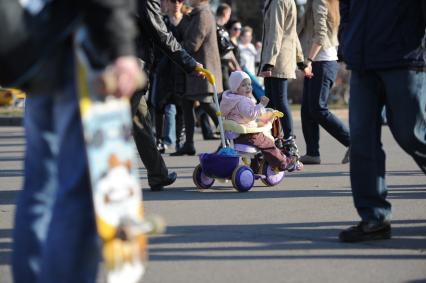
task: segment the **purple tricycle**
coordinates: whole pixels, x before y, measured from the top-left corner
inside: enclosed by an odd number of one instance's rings
[[[213,74],[207,70],[200,68],[197,71],[205,76],[213,86],[214,92],[214,99],[218,116],[222,147],[217,153],[204,153],[199,155],[200,164],[195,167],[193,174],[193,180],[198,190],[204,190],[210,188],[214,183],[216,179],[227,180],[231,180],[234,188],[240,192],[245,192],[250,190],[253,186],[255,180],[260,179],[266,186],[274,186],[280,183],[285,176],[284,171],[276,171],[265,161],[262,154],[256,147],[242,144],[234,144],[232,148],[227,146],[225,139],[225,129],[227,132],[227,139],[233,140],[232,133],[244,134],[251,130],[235,122],[230,120],[223,120],[221,116],[217,95],[215,80]],[[291,155],[283,151],[292,161],[292,167],[287,169],[289,171],[296,170],[300,170],[304,167],[298,160],[298,155]],[[273,124],[270,122],[265,124],[264,129],[256,127],[256,131],[261,131],[270,132]],[[276,111],[268,113],[268,119],[280,117],[283,113]],[[240,166],[240,156],[244,164]]]

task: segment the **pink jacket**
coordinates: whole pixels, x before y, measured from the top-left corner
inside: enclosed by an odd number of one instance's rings
[[[220,109],[224,118],[226,119],[233,120],[242,125],[253,128],[257,127],[256,119],[265,112],[265,107],[261,104],[256,104],[248,97],[236,94],[228,90],[222,94],[222,99],[220,105]]]

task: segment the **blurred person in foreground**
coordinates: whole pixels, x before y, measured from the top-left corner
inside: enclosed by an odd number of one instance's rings
[[[340,0],[341,22],[341,41],[343,58],[351,72],[349,107],[349,119],[351,143],[350,156],[350,175],[354,204],[361,219],[358,224],[340,232],[339,239],[344,242],[356,242],[391,238],[391,205],[387,200],[387,187],[385,181],[385,154],[381,141],[381,112],[385,104],[388,125],[397,143],[412,157],[426,175],[426,1],[422,0],[405,1],[391,0],[362,1]]]
[[[44,16],[46,36],[51,40],[43,42],[46,51],[40,58],[37,71],[25,82],[25,90],[29,92],[26,102],[25,117],[24,121],[26,141],[23,189],[17,200],[13,237],[12,267],[14,282],[19,283],[95,282],[100,255],[92,198],[85,147],[81,122],[76,82],[76,67],[72,39],[74,31],[82,24],[86,25],[93,41],[111,67],[117,79],[117,91],[113,94],[118,97],[129,97],[134,93],[140,71],[135,54],[134,42],[136,34],[135,24],[131,15],[132,2],[123,0],[91,0],[87,1],[61,1],[41,2],[40,12],[35,12],[32,0],[21,6],[35,17]],[[19,56],[16,61],[25,60],[26,56]],[[29,33],[31,27],[27,26]]]

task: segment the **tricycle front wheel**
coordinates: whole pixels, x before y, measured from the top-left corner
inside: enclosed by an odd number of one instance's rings
[[[215,180],[216,179],[206,176],[203,172],[201,165],[199,164],[200,165],[196,166],[193,172],[193,181],[199,191],[200,190],[208,189],[214,184]]]
[[[250,167],[243,165],[241,165],[234,169],[232,176],[232,182],[233,186],[237,191],[241,192],[245,192],[250,190],[253,186],[255,179],[254,173]]]

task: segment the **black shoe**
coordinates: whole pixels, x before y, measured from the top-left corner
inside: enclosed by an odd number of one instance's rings
[[[180,149],[175,152],[170,154],[170,156],[174,156],[191,155],[195,155],[196,151],[194,145],[192,144],[185,143]]]
[[[177,173],[175,172],[173,172],[168,174],[167,179],[160,184],[151,186],[151,191],[160,191],[164,190],[164,187],[172,184],[176,181],[177,177]]]
[[[204,140],[217,140],[221,139],[220,135],[214,134],[213,133],[204,137]]]
[[[390,223],[386,221],[378,223],[376,222],[364,222],[360,221],[357,226],[352,226],[340,232],[339,237],[340,242],[358,242],[365,241],[376,240],[391,239],[391,227]]]

